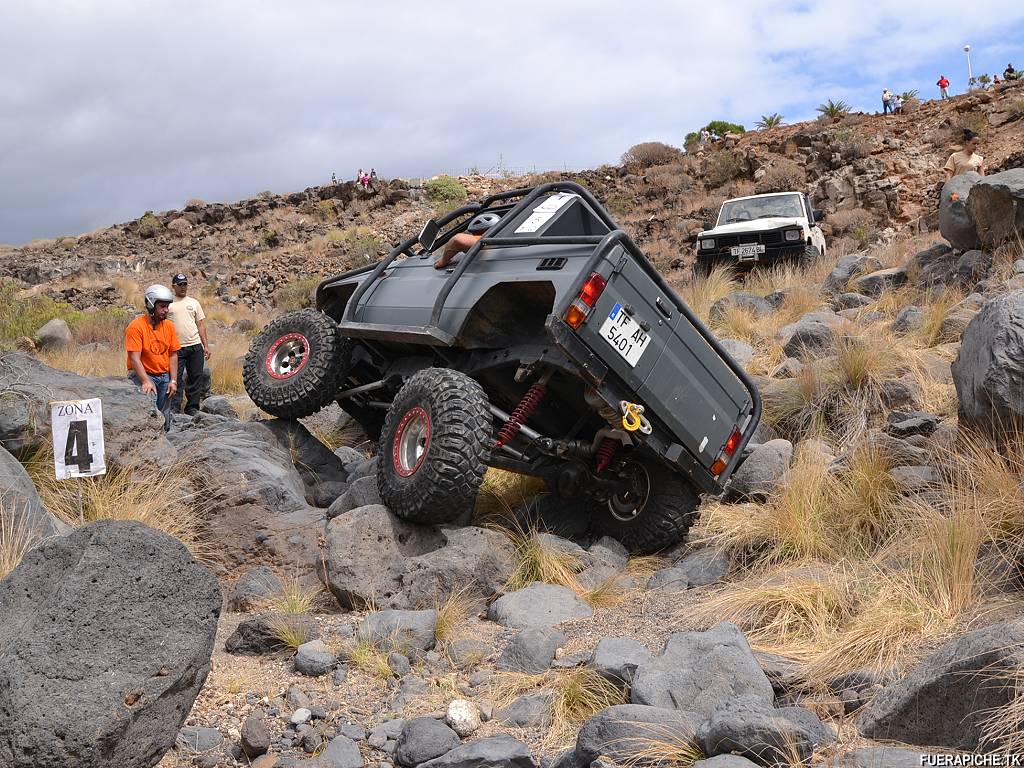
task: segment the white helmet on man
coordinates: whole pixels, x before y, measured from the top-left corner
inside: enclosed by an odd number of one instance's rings
[[[153,312],[156,302],[163,302],[170,303],[174,301],[174,297],[170,289],[163,285],[159,284],[153,284],[146,289],[144,294],[145,304],[148,312]]]

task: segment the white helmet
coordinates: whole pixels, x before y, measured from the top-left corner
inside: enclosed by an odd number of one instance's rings
[[[146,289],[144,294],[145,304],[148,312],[152,312],[155,308],[156,302],[165,302],[170,303],[174,301],[174,297],[169,288],[160,284],[153,284]]]

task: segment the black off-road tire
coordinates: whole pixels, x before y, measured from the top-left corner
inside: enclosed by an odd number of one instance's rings
[[[803,269],[808,269],[812,267],[821,259],[822,255],[817,246],[808,244],[799,258],[799,266]]]
[[[413,375],[402,387],[392,402],[380,434],[380,449],[377,465],[378,488],[382,501],[400,518],[423,524],[441,524],[468,518],[472,512],[486,468],[485,460],[494,446],[493,424],[488,399],[482,387],[465,374],[446,368],[427,368]],[[418,445],[422,452],[416,454],[413,445]]]
[[[347,374],[348,360],[344,341],[333,319],[314,309],[303,309],[285,314],[268,324],[253,341],[244,361],[243,378],[246,391],[255,404],[264,411],[280,418],[295,419],[312,415],[333,401]],[[275,360],[287,348],[305,348],[305,353],[298,365],[283,371]]]
[[[700,500],[697,492],[687,479],[671,471],[653,458],[644,456],[632,456],[624,463],[633,471],[640,467],[649,480],[649,492],[638,513],[630,519],[620,519],[624,517],[620,510],[619,516],[613,513],[614,499],[595,507],[594,527],[599,532],[619,540],[631,553],[640,554],[655,552],[673,545],[685,539],[691,525],[695,521]]]

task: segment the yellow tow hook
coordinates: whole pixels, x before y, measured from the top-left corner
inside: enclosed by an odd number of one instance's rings
[[[653,431],[651,425],[644,415],[644,406],[626,401],[622,401],[619,403],[623,413],[622,420],[622,425],[624,429],[630,432],[640,431],[644,434],[649,434]]]

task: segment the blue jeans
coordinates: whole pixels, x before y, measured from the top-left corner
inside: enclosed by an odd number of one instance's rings
[[[163,429],[169,432],[170,420],[170,411],[167,393],[170,381],[170,373],[156,374],[149,373],[148,376],[153,383],[156,389],[156,394],[150,396],[153,400],[156,408],[164,417],[165,424]],[[141,387],[141,381],[135,372],[132,371],[128,373],[129,380]]]

